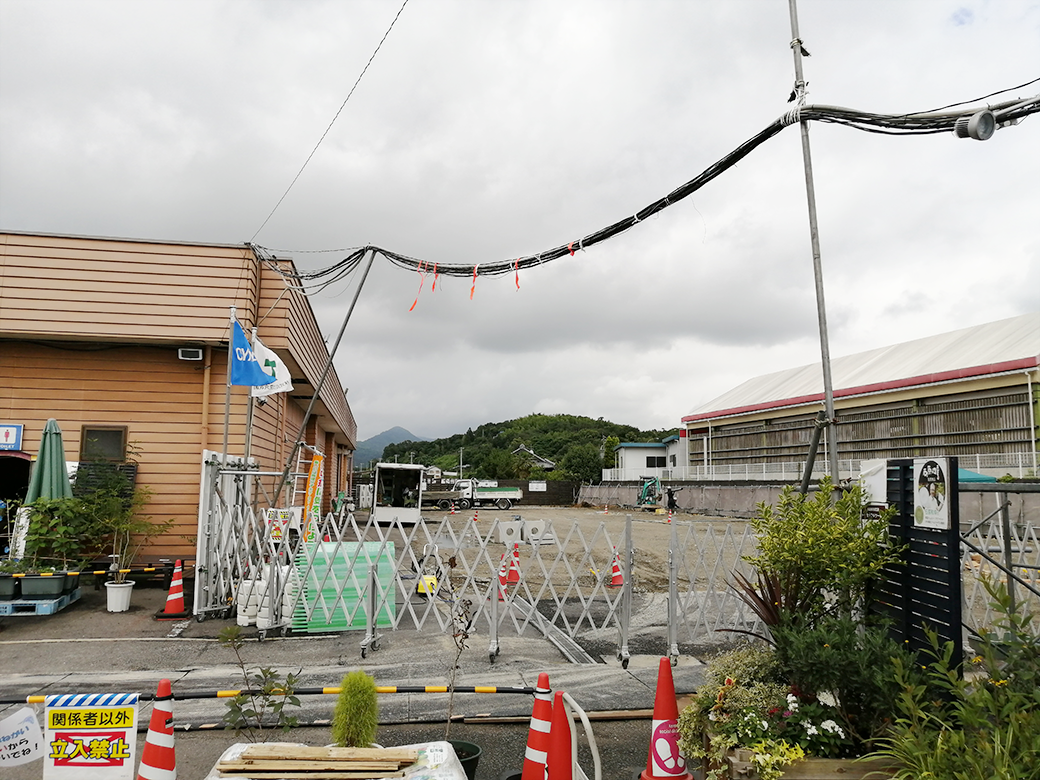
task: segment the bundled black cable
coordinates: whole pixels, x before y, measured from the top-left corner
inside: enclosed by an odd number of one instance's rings
[[[926,135],[953,131],[958,121],[977,113],[979,109],[955,112],[931,112],[893,115],[869,113],[841,107],[821,105],[803,105],[794,108],[695,177],[639,211],[585,236],[539,253],[512,259],[473,264],[441,263],[412,257],[371,245],[352,249],[347,256],[333,265],[316,271],[291,273],[279,267],[268,249],[251,245],[259,257],[306,292],[312,293],[349,275],[369,250],[384,257],[395,265],[409,270],[459,277],[495,276],[535,267],[588,248],[621,234],[642,221],[683,200],[732,167],[787,126],[802,121],[817,121],[844,125],[868,132],[897,135]],[[1000,127],[1013,124],[1030,115],[1040,112],[1040,94],[1029,99],[1008,101],[988,107]]]

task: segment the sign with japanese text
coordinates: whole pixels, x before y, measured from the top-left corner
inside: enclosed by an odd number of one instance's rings
[[[284,540],[287,531],[293,518],[293,511],[290,509],[282,509],[272,508],[266,510],[266,514],[269,531],[269,536],[272,541],[280,542]]]
[[[134,780],[138,693],[115,693],[108,694],[47,695],[45,724],[46,750],[43,780]]]
[[[304,508],[305,517],[303,521],[305,527],[302,538],[309,543],[315,540],[316,532],[320,517],[323,488],[323,455],[314,452],[310,467],[308,477]]]
[[[0,721],[0,776],[4,775],[4,767],[23,764],[38,760],[43,756],[43,737],[34,710],[29,707],[24,707]]]
[[[948,459],[944,458],[914,459],[913,472],[915,490],[914,507],[914,525],[918,527],[946,530],[950,529],[950,515],[948,501],[948,481],[950,468]]]

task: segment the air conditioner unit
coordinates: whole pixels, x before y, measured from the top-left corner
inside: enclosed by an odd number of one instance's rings
[[[180,360],[193,361],[199,361],[203,360],[203,350],[200,348],[178,348],[178,357]]]

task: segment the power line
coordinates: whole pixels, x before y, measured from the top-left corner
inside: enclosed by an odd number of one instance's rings
[[[786,127],[804,120],[841,124],[868,132],[898,135],[920,135],[952,132],[958,120],[975,112],[927,112],[912,114],[878,114],[840,107],[821,105],[803,105],[794,108],[687,182],[635,213],[594,232],[539,253],[506,260],[463,264],[444,263],[412,257],[371,245],[349,249],[343,260],[317,271],[290,273],[271,262],[272,269],[290,279],[307,293],[315,292],[344,277],[356,269],[366,252],[372,252],[407,270],[457,277],[493,276],[514,273],[568,256],[619,235],[637,224],[688,197],[727,170]],[[1030,115],[1040,113],[1040,94],[1024,100],[1013,100],[989,107],[1000,125],[1013,124]],[[251,245],[258,256],[265,260],[274,260],[273,250],[257,245]]]
[[[304,171],[307,166],[337,120],[393,28],[409,0],[404,0],[393,20],[371,55],[342,104],[295,176],[276,204],[250,240],[252,242],[265,226],[280,206]]]

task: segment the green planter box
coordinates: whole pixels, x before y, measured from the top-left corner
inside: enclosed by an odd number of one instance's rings
[[[66,577],[63,572],[50,575],[26,575],[20,578],[21,591],[23,599],[55,599],[61,596],[64,588]]]
[[[14,599],[17,591],[18,579],[8,574],[9,575],[0,575],[0,600],[9,600]]]

